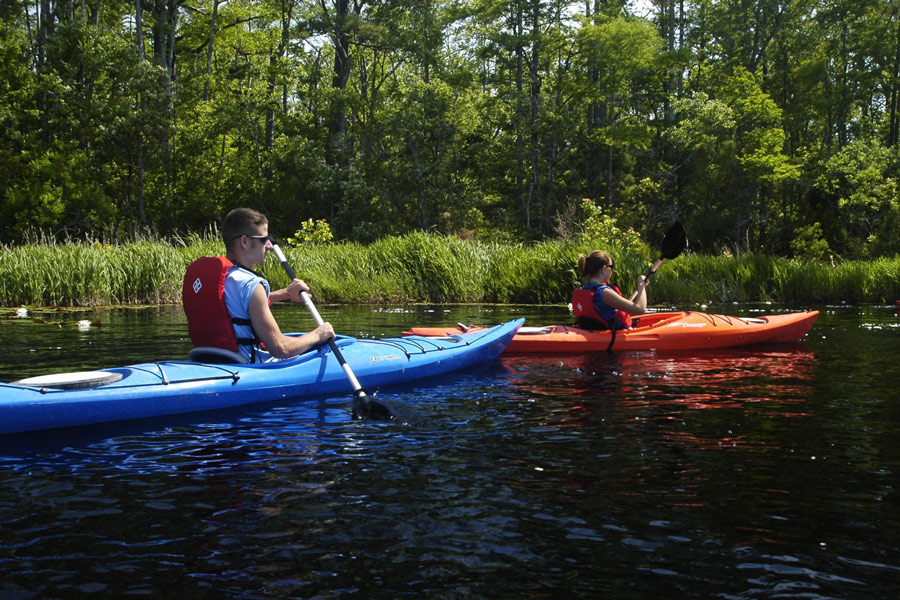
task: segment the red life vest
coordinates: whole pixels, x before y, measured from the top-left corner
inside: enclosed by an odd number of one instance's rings
[[[603,287],[608,287],[617,293],[621,295],[620,290],[614,285],[610,284],[602,285],[594,283],[590,283],[573,291],[572,296],[572,303],[573,311],[576,317],[581,317],[593,320],[603,324],[609,329],[613,329],[613,320],[622,324],[619,328],[627,329],[632,327],[632,320],[630,315],[626,312],[620,309],[616,309],[612,318],[606,319],[597,312],[595,302],[595,294],[599,293],[602,294]]]
[[[233,324],[249,324],[249,320],[233,318],[227,310],[224,298],[224,285],[228,270],[235,264],[225,257],[200,257],[192,262],[187,269],[183,284],[182,292],[183,308],[188,320],[189,335],[195,347],[209,347],[222,348],[238,352],[238,344],[259,345],[259,339],[238,339],[235,334]]]

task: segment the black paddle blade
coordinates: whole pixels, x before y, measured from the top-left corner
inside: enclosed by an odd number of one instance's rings
[[[673,259],[680,255],[687,247],[688,243],[685,231],[681,223],[677,222],[668,229],[661,246],[661,258],[666,259]]]
[[[353,413],[358,418],[369,418],[377,420],[386,420],[384,421],[394,420],[396,416],[385,404],[366,394],[364,390],[360,389],[354,393],[353,404]]]
[[[382,399],[376,399],[377,391],[368,396],[361,390],[362,396],[358,393],[354,394],[353,405],[353,415],[355,419],[367,418],[372,420],[387,421],[409,426],[417,426],[426,422],[426,418],[417,410],[405,403],[390,401]]]

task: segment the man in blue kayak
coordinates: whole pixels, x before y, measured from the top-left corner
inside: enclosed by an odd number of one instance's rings
[[[310,290],[301,279],[294,279],[287,288],[271,291],[267,280],[250,269],[254,266],[263,264],[273,244],[268,236],[268,220],[263,214],[248,208],[237,208],[228,213],[223,223],[222,232],[226,248],[226,257],[200,258],[189,266],[183,289],[184,310],[187,315],[190,334],[195,347],[215,347],[239,352],[248,362],[262,362],[294,356],[335,337],[331,323],[324,323],[312,331],[298,336],[287,336],[282,333],[270,309],[270,303],[288,300],[301,303],[301,292]]]

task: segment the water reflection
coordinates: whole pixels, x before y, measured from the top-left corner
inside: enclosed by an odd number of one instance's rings
[[[882,310],[824,312],[807,344],[688,354],[655,353],[545,357],[505,357],[467,372],[382,389],[379,393],[424,415],[415,426],[351,420],[346,396],[276,403],[5,439],[0,447],[0,597],[171,596],[198,598],[501,598],[893,598],[900,578],[898,500],[900,404],[894,402],[898,343],[895,313]],[[114,312],[92,316],[104,324],[80,333],[70,317],[60,328],[51,323],[2,322],[9,339],[0,372],[31,368],[19,350],[32,347],[46,362],[70,370],[179,354],[185,332],[177,310]],[[395,335],[410,323],[497,322],[521,315],[536,323],[560,321],[555,309],[466,307],[443,310],[322,307],[339,329],[374,336]],[[303,329],[309,320],[299,310],[284,319],[292,329]]]
[[[548,401],[547,423],[560,428],[585,426],[607,419],[663,424],[669,422],[716,423],[721,417],[693,415],[694,411],[742,411],[743,419],[750,415],[755,419],[795,419],[809,415],[807,401],[813,394],[813,383],[817,360],[812,351],[803,344],[744,349],[733,349],[688,353],[628,353],[582,356],[504,356],[501,361],[513,372],[506,379],[512,386]],[[672,446],[691,446],[708,449],[764,444],[765,440],[754,440],[745,435],[737,435],[730,429],[715,437],[669,431],[663,434]]]

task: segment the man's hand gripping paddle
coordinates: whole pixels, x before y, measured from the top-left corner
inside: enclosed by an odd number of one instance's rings
[[[354,392],[353,405],[353,411],[358,416],[384,420],[393,420],[395,416],[390,409],[382,403],[377,401],[364,390],[333,339],[328,342],[331,351],[341,366]],[[271,237],[273,250],[291,281],[296,278],[294,272],[280,248]],[[301,298],[317,325],[322,325],[324,322],[307,292],[301,292]]]

